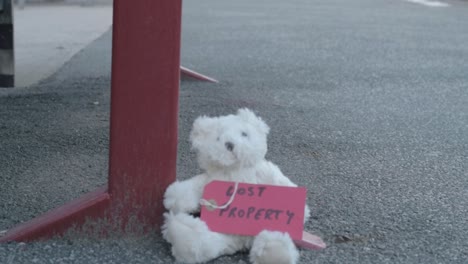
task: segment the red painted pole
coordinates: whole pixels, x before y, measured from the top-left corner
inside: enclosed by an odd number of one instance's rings
[[[218,83],[218,81],[217,80],[210,77],[197,72],[185,67],[181,66],[180,68],[181,78],[184,79],[184,78],[193,79],[201,81],[205,81],[214,83]]]
[[[119,213],[124,219],[130,216],[138,216],[139,222],[152,227],[158,225],[163,210],[162,203],[163,193],[168,184],[175,180],[176,172],[178,105],[180,53],[181,0],[164,0],[126,1],[122,0],[115,6],[114,31],[114,41],[111,107],[111,132],[109,189],[113,203],[124,205]]]
[[[113,49],[111,103],[110,158],[108,188],[102,188],[12,229],[0,238],[0,242],[13,241],[29,241],[63,234],[72,227],[79,229],[91,222],[91,230],[103,234],[111,232],[138,232],[153,229],[158,229],[161,223],[163,210],[162,201],[163,194],[168,184],[175,180],[176,164],[180,52],[181,0],[144,0],[136,1],[114,0]],[[104,225],[95,225],[96,220],[106,220]]]

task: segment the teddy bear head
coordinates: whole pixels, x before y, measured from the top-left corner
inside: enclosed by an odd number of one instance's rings
[[[192,147],[196,150],[199,164],[201,168],[207,171],[219,169],[235,169],[252,166],[264,159],[267,151],[267,135],[269,132],[269,128],[265,122],[254,114],[251,110],[245,108],[238,110],[236,115],[230,115],[218,117],[210,117],[204,116],[197,118],[194,122],[190,137],[192,143]]]

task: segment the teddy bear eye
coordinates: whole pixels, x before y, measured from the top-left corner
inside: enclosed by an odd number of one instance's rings
[[[246,132],[242,132],[242,136],[245,137],[249,136],[248,135]]]

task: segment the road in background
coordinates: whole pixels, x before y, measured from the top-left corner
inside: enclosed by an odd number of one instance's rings
[[[15,31],[16,87],[23,87],[32,85],[56,72],[66,62],[75,54],[100,36],[109,29],[112,23],[112,5],[89,5],[85,6],[75,5],[68,5],[58,4],[56,5],[46,4],[40,5],[28,5],[23,9],[16,7],[14,11]]]

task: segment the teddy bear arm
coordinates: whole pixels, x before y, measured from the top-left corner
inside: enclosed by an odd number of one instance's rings
[[[200,207],[199,202],[200,198],[202,197],[203,189],[206,183],[207,178],[205,174],[201,174],[186,180],[182,181],[177,181],[171,184],[167,189],[164,196],[164,205],[167,210],[177,213],[179,212],[190,213],[198,212]]]
[[[289,178],[284,175],[277,165],[273,164],[272,162],[266,161],[257,167],[257,176],[259,180],[259,183],[276,185],[281,186],[285,186],[296,187],[298,186],[289,179]]]

